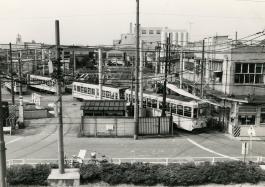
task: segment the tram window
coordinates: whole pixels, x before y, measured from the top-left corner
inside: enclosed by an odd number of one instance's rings
[[[81,92],[84,93],[84,87],[81,87]]]
[[[99,89],[96,89],[97,95],[98,97],[99,93]]]
[[[88,88],[88,92],[86,93],[91,94],[91,88]]]
[[[177,105],[177,114],[182,115],[183,115],[183,106],[181,105]]]
[[[102,97],[105,97],[106,95],[106,91],[102,91]]]
[[[195,108],[193,110],[193,118],[197,118],[198,116],[198,110],[199,109]]]
[[[74,85],[74,91],[76,91],[76,85]]]
[[[106,98],[111,98],[111,92],[107,91],[106,92]]]
[[[127,96],[127,101],[130,102],[131,100],[131,95],[129,94],[125,94],[127,95],[126,98]]]
[[[167,102],[166,105],[166,111],[170,111],[170,103]]]
[[[146,103],[146,98],[143,98],[143,108],[146,108],[147,102]]]
[[[172,113],[176,113],[176,106],[177,105],[173,104],[171,106],[171,111]]]
[[[118,99],[118,93],[115,93],[115,99]]]
[[[79,93],[81,89],[80,86],[77,86],[77,90]]]
[[[151,100],[152,104],[152,108],[157,108],[157,100],[153,99]]]
[[[152,103],[151,99],[148,99],[147,97],[147,107],[152,107]]]
[[[185,106],[184,109],[184,116],[191,117],[191,107],[189,107]]]
[[[93,95],[95,95],[95,89],[93,87],[91,90]]]
[[[115,93],[112,93],[111,95],[111,99],[115,99]]]
[[[159,109],[163,110],[162,109],[163,107],[163,103],[161,102],[159,102]]]
[[[86,87],[84,87],[84,93],[87,93],[88,92],[88,88]]]
[[[135,96],[133,96],[133,100],[132,98],[133,103],[135,103]]]

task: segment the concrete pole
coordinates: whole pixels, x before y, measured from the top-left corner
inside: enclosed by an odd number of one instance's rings
[[[143,57],[144,58],[143,54],[144,56],[143,47],[143,40],[141,40],[140,43],[140,60],[139,75],[139,88],[140,92],[139,103],[139,116],[142,117],[143,115],[143,59],[144,61]]]
[[[98,63],[99,77],[99,99],[102,100],[102,51],[99,47],[98,52],[98,58],[99,62]]]
[[[60,174],[64,174],[65,170],[64,169],[64,153],[63,134],[63,123],[62,104],[62,99],[61,80],[63,75],[62,74],[61,70],[60,51],[60,35],[59,24],[59,20],[56,20],[55,23],[55,36],[57,52],[57,93],[59,109],[58,116],[59,121],[58,128],[58,150],[59,156],[58,154],[59,160],[59,172]]]
[[[6,181],[6,151],[4,138],[3,131],[3,116],[2,101],[1,80],[1,74],[0,77],[0,185],[1,187],[5,187],[7,186]]]

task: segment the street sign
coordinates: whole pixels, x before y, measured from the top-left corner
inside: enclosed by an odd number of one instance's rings
[[[250,137],[255,136],[256,136],[256,132],[252,124],[248,129],[248,134]]]
[[[248,154],[248,148],[249,150],[248,142],[242,142],[242,150],[241,154],[244,155]]]

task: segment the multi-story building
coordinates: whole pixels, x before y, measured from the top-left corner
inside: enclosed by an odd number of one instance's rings
[[[244,129],[249,128],[245,126],[253,125],[261,127],[265,124],[265,99],[264,95],[265,87],[265,58],[264,47],[258,43],[254,45],[239,41],[235,42],[231,40],[226,36],[216,36],[205,40],[205,44],[204,63],[202,67],[202,42],[189,46],[189,50],[194,52],[194,56],[191,58],[183,58],[183,75],[182,73],[183,82],[187,81],[189,85],[193,87],[192,91],[195,95],[200,89],[202,83],[203,86],[205,98],[215,97],[222,108],[226,108],[228,110],[222,110],[223,120],[227,132],[237,135],[235,129],[239,128]],[[203,79],[201,76],[201,70],[203,66]],[[177,66],[180,66],[180,62]]]

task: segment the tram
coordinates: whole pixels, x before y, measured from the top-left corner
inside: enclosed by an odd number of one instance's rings
[[[88,83],[80,82],[73,82],[73,86],[72,91],[73,98],[84,100],[99,99],[99,85],[97,84]],[[106,85],[102,85],[102,99],[113,100],[120,100],[125,99],[124,94],[124,93],[127,88],[128,87],[122,87],[116,86],[116,87],[112,85],[110,86]]]
[[[17,81],[14,81],[14,91],[15,93],[19,93],[20,91],[20,84],[22,83],[18,83]],[[6,81],[4,85],[5,85],[5,87],[9,90],[11,90],[11,81]],[[22,84],[22,89],[22,93],[26,93],[27,91],[27,85],[26,84]]]
[[[57,92],[56,81],[50,77],[44,77],[44,76],[28,74],[27,77],[28,82],[28,86],[31,88],[36,89],[40,91],[43,91],[51,93],[55,93]],[[62,93],[66,92],[65,91],[65,87],[66,86],[62,85]]]
[[[19,93],[20,91],[20,86],[22,86],[22,93],[26,93],[27,92],[27,88],[26,81],[23,81],[21,82],[17,80],[16,79],[15,77],[13,83],[14,91],[15,93]],[[4,82],[4,86],[10,91],[11,91],[11,79],[10,77],[6,77],[7,80]],[[23,83],[24,82],[26,83]]]
[[[200,106],[202,105],[199,102],[191,98],[183,97],[184,96],[167,95],[166,102],[166,115],[168,116],[172,115],[173,122],[176,127],[189,131],[193,131],[194,129],[198,129],[206,127],[206,117],[203,117],[203,115],[199,115],[204,113],[205,108]],[[145,91],[143,94],[143,108],[145,109],[147,116],[161,116],[163,104],[162,103],[163,99],[162,95],[157,94],[150,92]],[[133,98],[131,95],[131,90],[127,89],[125,92],[125,98],[128,104],[132,101],[134,104],[135,98],[133,91]]]

